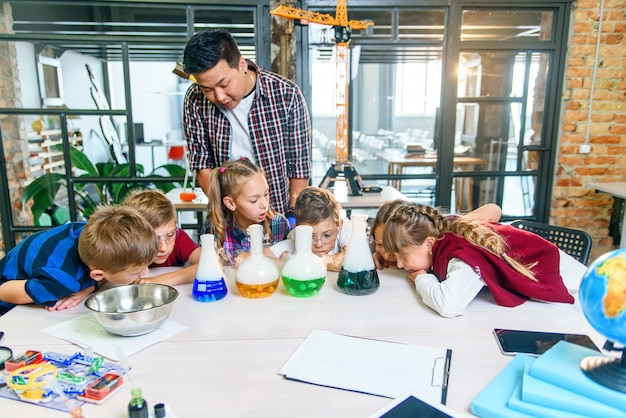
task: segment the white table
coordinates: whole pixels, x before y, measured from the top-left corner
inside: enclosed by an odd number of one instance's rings
[[[383,186],[381,193],[364,193],[360,196],[350,196],[344,182],[336,182],[335,188],[329,188],[334,194],[337,200],[345,210],[360,209],[377,209],[384,203],[389,200],[401,199],[406,200],[406,196],[392,186]],[[206,210],[208,203],[208,198],[199,187],[194,189],[198,197],[191,202],[184,202],[180,200],[180,194],[183,188],[177,188],[165,193],[169,200],[173,203],[177,210],[201,211]]]
[[[443,318],[421,304],[413,288],[401,270],[380,271],[381,286],[377,292],[368,296],[348,296],[336,290],[336,273],[329,273],[326,284],[319,294],[310,298],[296,298],[288,295],[281,285],[276,294],[264,299],[247,299],[240,296],[234,286],[232,270],[227,270],[228,295],[223,300],[213,303],[197,303],[191,296],[191,285],[177,286],[180,293],[170,317],[171,321],[188,326],[187,330],[128,357],[133,382],[140,387],[151,408],[156,403],[167,402],[179,418],[208,416],[221,417],[367,417],[391,401],[385,398],[287,380],[277,373],[311,331],[316,329],[407,344],[448,348],[453,349],[447,406],[468,417],[472,399],[512,360],[499,352],[491,329],[497,327],[589,334],[599,347],[605,339],[594,331],[584,318],[578,305],[550,304],[530,301],[516,308],[507,308],[496,305],[487,291],[471,303],[465,316],[454,319]],[[0,318],[0,329],[6,333],[0,344],[11,347],[16,355],[30,349],[71,353],[79,350],[76,346],[40,331],[53,324],[84,314],[86,310],[82,306],[68,311],[51,313],[34,306],[19,306]],[[130,399],[130,384],[101,405],[86,404],[83,409],[86,417],[127,418],[126,406]],[[2,415],[52,418],[66,418],[68,414],[29,404],[0,398]]]
[[[592,188],[605,193],[611,194],[614,198],[621,199],[626,199],[626,182],[608,182],[604,183],[589,183],[584,186]],[[621,232],[621,237],[620,248],[626,248],[626,209],[624,212],[624,218],[622,219]]]

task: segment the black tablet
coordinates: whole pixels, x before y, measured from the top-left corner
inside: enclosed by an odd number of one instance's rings
[[[536,355],[541,355],[558,342],[563,340],[599,351],[598,347],[594,343],[589,336],[580,334],[557,333],[520,330],[503,329],[495,328],[494,332],[501,351],[505,355],[525,354]]]

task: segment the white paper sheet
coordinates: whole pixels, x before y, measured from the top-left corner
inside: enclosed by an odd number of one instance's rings
[[[116,352],[118,347],[121,347],[126,356],[130,356],[151,345],[177,334],[188,327],[167,320],[157,329],[149,333],[140,336],[130,337],[124,337],[111,334],[99,325],[91,313],[79,317],[59,323],[44,329],[42,331],[57,337],[68,341],[83,347],[91,347],[93,351],[105,357],[115,361],[120,361]]]
[[[393,398],[397,397],[410,390],[418,394],[423,399],[437,403],[445,403],[451,351],[446,349],[408,345],[340,335],[328,331],[314,330],[292,355],[279,372],[287,378],[325,386],[356,391]]]

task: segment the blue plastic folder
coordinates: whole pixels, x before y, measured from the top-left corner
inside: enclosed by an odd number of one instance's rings
[[[560,342],[538,358],[522,354],[516,355],[505,368],[472,402],[471,411],[474,415],[485,418],[504,417],[546,417],[565,418],[597,416],[608,417],[626,417],[626,412],[623,407],[626,403],[626,395],[600,385],[587,378],[580,369],[580,361],[589,355],[600,355],[597,351],[566,342]],[[608,405],[604,402],[593,398],[590,394],[604,391],[614,392],[607,397],[624,397],[620,404],[622,408],[615,408],[613,404]],[[572,386],[579,388],[579,392],[571,391]],[[593,384],[600,388],[589,389]],[[535,376],[538,372],[542,377]]]
[[[525,363],[534,359],[533,357],[520,354],[515,356],[507,366],[493,379],[491,383],[476,396],[472,402],[471,407],[471,413],[479,417],[488,418],[504,417],[513,418],[519,418],[534,417],[532,415],[510,409],[508,406],[509,399],[514,391],[524,372]]]
[[[585,416],[600,416],[604,418],[609,418],[626,417],[626,411],[622,410],[618,410],[601,402],[596,401],[590,398],[544,381],[535,377],[530,374],[531,362],[526,369],[521,382],[521,398],[522,402],[519,406],[520,410],[530,411],[529,406],[540,405],[551,408],[560,412],[565,411],[573,413],[581,414]]]
[[[580,368],[580,363],[584,357],[602,355],[596,351],[577,345],[561,341],[535,360],[530,369],[531,376],[598,402],[622,411],[626,409],[626,394],[601,385],[588,378]]]

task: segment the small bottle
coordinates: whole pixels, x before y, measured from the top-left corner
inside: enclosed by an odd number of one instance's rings
[[[312,227],[307,225],[301,225],[295,227],[296,251],[285,263],[281,274],[283,283],[288,292],[293,296],[300,297],[309,297],[318,293],[325,283],[327,273],[325,264],[323,260],[312,252]]]
[[[148,407],[147,403],[143,397],[142,392],[140,388],[133,388],[131,392],[131,400],[128,405],[128,414],[129,418],[148,418]]]
[[[198,266],[192,289],[192,294],[195,300],[203,302],[211,302],[223,299],[227,294],[227,289],[222,268],[215,250],[215,242],[213,234],[204,234],[200,236],[202,249]]]
[[[84,418],[83,412],[81,407],[80,406],[76,406],[70,410],[70,417],[73,418]]]
[[[375,267],[366,232],[367,226],[367,215],[363,214],[353,214],[351,218],[352,228],[351,236],[349,240],[341,270],[338,276],[337,285],[340,290],[345,293],[351,295],[367,295],[375,292],[378,288],[380,283],[376,268]]]
[[[242,296],[249,298],[261,298],[269,296],[274,293],[278,286],[279,274],[276,264],[269,258],[263,254],[263,226],[259,224],[253,224],[247,229],[250,237],[250,255],[238,266],[235,278],[237,287]]]

